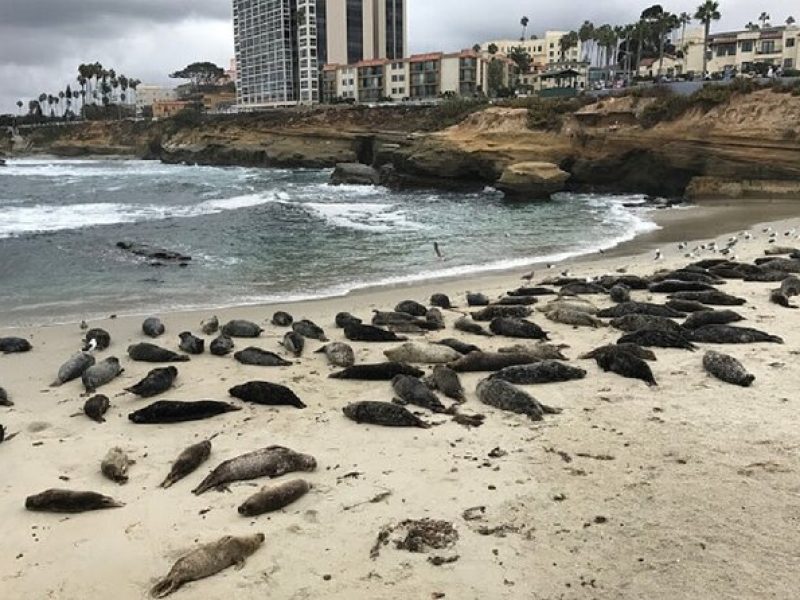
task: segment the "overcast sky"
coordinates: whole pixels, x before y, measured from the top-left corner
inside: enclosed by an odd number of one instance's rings
[[[209,60],[226,67],[233,54],[230,0],[0,0],[0,113],[16,112],[15,101],[31,99],[43,92],[56,93],[70,83],[74,85],[78,63],[100,61],[105,67],[149,83],[170,83],[167,74],[197,60]],[[530,18],[529,33],[537,33],[549,29],[577,29],[585,18],[600,23],[622,24],[634,21],[649,3],[626,0],[608,0],[590,3],[585,0],[567,0],[545,3],[528,0],[407,0],[409,5],[408,33],[411,52],[460,49],[491,39],[520,36],[519,20],[523,14]],[[770,12],[774,24],[782,23],[790,13],[800,20],[800,4],[795,0],[720,0],[723,19],[714,29],[742,28],[748,21],[756,21],[762,9]],[[677,0],[662,3],[666,10],[692,12],[701,0]]]

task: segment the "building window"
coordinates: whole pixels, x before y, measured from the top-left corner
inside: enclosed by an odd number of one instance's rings
[[[784,69],[793,69],[794,66],[793,59],[789,58],[785,59],[784,58],[784,63],[783,65]]]
[[[761,52],[765,54],[775,53],[775,41],[762,41]]]
[[[746,40],[748,41],[743,41],[741,44],[741,51],[745,53],[748,53],[753,51],[753,41],[751,40]]]
[[[786,47],[789,48],[794,47],[795,45],[795,38],[787,38],[786,41]]]

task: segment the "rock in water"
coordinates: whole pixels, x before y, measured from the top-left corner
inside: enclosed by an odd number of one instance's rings
[[[405,375],[398,375],[392,379],[392,388],[399,398],[401,404],[412,404],[432,411],[438,413],[443,413],[447,410],[438,398],[420,379]]]
[[[183,332],[179,334],[180,341],[179,346],[180,350],[193,355],[198,355],[204,353],[204,340],[191,334],[191,332]]]
[[[526,415],[534,421],[541,421],[545,413],[555,414],[559,411],[543,405],[530,395],[506,381],[495,378],[481,380],[477,387],[477,395],[481,402],[499,409]]]
[[[190,357],[186,355],[181,355],[174,352],[149,343],[137,343],[129,346],[127,350],[129,357],[135,361],[156,363],[167,362],[186,362],[190,360]]]
[[[105,422],[104,416],[110,406],[110,402],[108,397],[104,395],[98,394],[88,399],[85,403],[83,409],[86,416],[99,423]]]
[[[639,379],[651,386],[656,386],[657,383],[650,367],[643,359],[636,355],[635,351],[627,349],[627,345],[621,346],[608,346],[606,351],[597,354],[596,359],[598,366],[606,372],[610,371],[626,378]]]
[[[309,339],[315,339],[319,341],[326,342],[328,341],[323,329],[311,321],[306,319],[293,323],[292,326],[293,331]]]
[[[289,313],[281,311],[277,311],[272,317],[271,322],[274,326],[279,327],[290,327],[294,321],[293,317]]]
[[[284,336],[282,344],[286,350],[293,354],[296,357],[300,357],[303,351],[305,343],[305,340],[303,336],[293,331],[291,332],[287,332]]]
[[[422,344],[409,342],[398,347],[384,351],[384,355],[391,361],[407,363],[434,364],[444,364],[452,362],[462,357],[462,354],[446,346],[430,344]]]
[[[235,353],[234,358],[239,362],[246,365],[270,367],[282,367],[294,364],[285,360],[276,354],[256,347],[249,347],[244,350]]]
[[[87,331],[84,337],[82,350],[85,351],[92,349],[99,351],[105,350],[110,346],[111,340],[110,334],[105,330],[97,328],[94,328]]]
[[[173,464],[170,471],[165,480],[161,483],[160,487],[164,488],[168,488],[193,472],[209,458],[211,453],[212,445],[210,440],[206,440],[184,449]]]
[[[349,345],[342,343],[335,342],[326,345],[315,352],[318,353],[324,353],[331,365],[342,368],[352,367],[355,363],[355,355],[353,350]]]
[[[155,317],[149,317],[142,323],[142,330],[144,334],[152,338],[157,338],[165,333],[165,327],[161,320]]]
[[[225,356],[233,351],[234,345],[232,338],[222,335],[212,341],[210,345],[210,351],[213,356]]]
[[[177,367],[171,366],[170,367],[153,369],[148,373],[146,377],[133,386],[124,389],[127,391],[143,398],[153,397],[166,391],[172,387],[178,375]]]
[[[83,384],[87,393],[93,393],[97,388],[110,382],[122,373],[125,370],[120,366],[119,361],[116,357],[109,357],[99,363],[86,369],[81,376]]]
[[[119,447],[115,447],[109,451],[101,463],[101,471],[104,476],[114,482],[120,484],[124,484],[128,482],[128,467],[136,462],[130,460],[124,451]]]
[[[466,401],[465,393],[457,372],[446,366],[442,365],[438,365],[434,368],[432,373],[425,381],[431,388],[439,391],[449,398],[461,403]]]
[[[706,371],[710,374],[724,382],[744,387],[748,387],[755,381],[755,376],[747,372],[741,362],[731,356],[713,351],[709,351],[704,356],[703,361],[703,365]]]
[[[373,342],[389,342],[404,341],[409,338],[399,336],[394,333],[374,326],[358,324],[353,323],[345,327],[344,332],[347,339],[352,341]]]
[[[492,376],[515,384],[526,385],[559,382],[582,379],[587,375],[585,370],[567,365],[557,361],[546,360],[530,364],[506,367]]]
[[[279,510],[298,500],[311,490],[311,486],[306,480],[298,479],[278,485],[264,488],[250,497],[238,507],[238,512],[243,516],[251,517]]]
[[[188,582],[196,581],[213,575],[233,566],[243,566],[247,558],[260,548],[266,538],[263,533],[242,537],[226,536],[215,542],[201,546],[180,558],[171,569],[167,576],[154,585],[150,593],[154,598],[162,598],[171,594]]]
[[[416,377],[421,377],[424,372],[411,366],[401,363],[389,362],[385,363],[355,365],[344,370],[330,375],[329,378],[375,381],[391,381],[395,376],[400,374],[409,375]]]
[[[307,407],[292,390],[285,386],[278,384],[262,381],[253,381],[230,388],[229,393],[232,396],[241,400],[255,404],[276,406],[285,405],[291,406],[302,409]]]
[[[346,417],[355,422],[391,427],[410,427],[429,428],[430,426],[403,407],[394,403],[370,401],[362,401],[349,404],[343,408],[343,412]]]
[[[199,495],[213,488],[219,487],[234,481],[249,480],[264,477],[274,478],[292,472],[303,471],[307,472],[314,471],[318,464],[312,456],[295,452],[291,449],[279,446],[269,446],[269,447],[242,455],[224,462],[214,469],[192,493]]]
[[[208,400],[186,402],[162,400],[154,403],[142,409],[133,412],[128,415],[129,420],[138,424],[165,424],[200,420],[209,418],[229,412],[242,410],[240,407],[227,403]]]
[[[219,321],[216,315],[208,319],[201,322],[201,332],[206,335],[212,335],[216,333],[219,329]]]
[[[76,491],[56,489],[49,489],[39,494],[27,497],[25,503],[26,510],[33,511],[64,513],[78,513],[88,511],[122,507],[125,505],[113,499],[113,498],[89,491]]]
[[[258,338],[264,330],[258,325],[252,322],[244,320],[231,320],[222,327],[221,333],[227,337],[252,338]]]
[[[7,354],[12,353],[21,353],[30,351],[32,349],[32,345],[25,339],[17,337],[2,337],[0,340],[0,352]]]
[[[490,322],[490,329],[494,334],[517,338],[545,340],[549,339],[548,333],[534,323],[523,319],[513,318],[496,318]]]
[[[79,352],[75,354],[60,367],[56,378],[50,387],[56,387],[80,377],[87,369],[95,364],[95,357],[91,354],[87,352]]]

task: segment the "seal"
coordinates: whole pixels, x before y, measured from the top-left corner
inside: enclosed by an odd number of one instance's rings
[[[409,342],[398,347],[384,351],[384,355],[391,361],[406,363],[431,364],[444,364],[452,362],[462,357],[462,354],[446,346],[433,344],[424,344]]]
[[[724,283],[724,280],[712,275],[704,270],[690,270],[681,269],[673,271],[668,271],[660,274],[652,278],[654,283],[658,283],[666,281],[691,282],[698,282],[712,285],[718,285]],[[650,284],[646,284],[643,289],[649,289]],[[687,292],[692,290],[683,290]]]
[[[468,292],[466,297],[468,306],[472,307],[483,306],[488,306],[490,302],[489,298],[485,295],[481,293],[476,293]]]
[[[201,332],[206,335],[212,335],[216,333],[219,329],[219,320],[217,316],[214,316],[209,319],[203,320],[201,323]]]
[[[649,292],[655,293],[695,292],[710,291],[717,291],[715,287],[707,283],[696,281],[668,280],[658,282],[654,283],[649,286]]]
[[[104,476],[114,482],[120,484],[124,484],[128,482],[128,469],[130,465],[135,464],[135,461],[129,459],[126,453],[120,447],[115,447],[108,452],[101,463],[101,471]]]
[[[635,332],[627,334],[618,339],[618,344],[632,343],[647,347],[655,347],[684,349],[694,351],[697,347],[689,341],[683,334],[647,329],[642,329]]]
[[[481,352],[480,348],[474,345],[466,343],[454,338],[448,338],[431,343],[435,344],[445,346],[450,348],[463,355],[465,355],[471,352],[476,351]]]
[[[344,328],[344,333],[346,338],[351,341],[372,342],[389,342],[404,341],[409,338],[400,336],[393,332],[385,330],[375,326],[351,323]]]
[[[608,293],[607,289],[603,286],[597,283],[584,281],[569,283],[561,287],[560,291],[560,295],[572,295],[576,296],[581,295],[604,295]]]
[[[190,332],[183,332],[179,334],[180,343],[179,341],[179,349],[189,354],[196,355],[202,354],[204,351],[204,347],[205,341],[201,338],[195,336]]]
[[[588,313],[582,311],[578,311],[565,308],[560,308],[546,312],[545,315],[548,320],[558,323],[578,327],[582,327],[601,328],[607,326],[604,322]]]
[[[381,311],[375,310],[371,321],[373,325],[379,326],[402,325],[410,324],[419,325],[427,322],[419,318],[406,313],[397,312]]]
[[[532,421],[542,421],[544,414],[557,414],[561,411],[542,404],[533,397],[505,380],[493,378],[481,380],[476,389],[479,400],[485,404],[503,410],[528,416]]]
[[[106,349],[110,346],[111,340],[110,334],[105,330],[98,328],[94,328],[87,331],[83,340],[83,351],[88,351],[91,349],[101,351]]]
[[[69,358],[59,369],[56,379],[51,383],[51,387],[57,387],[65,383],[78,378],[90,367],[94,365],[96,361],[94,356],[87,352],[78,352]]]
[[[235,386],[229,389],[229,394],[234,397],[244,401],[256,404],[274,406],[287,405],[302,409],[307,407],[294,392],[288,387],[278,384],[262,381],[252,381],[244,384]]]
[[[225,356],[233,351],[234,345],[232,338],[224,335],[220,335],[211,342],[210,349],[211,354],[215,356]]]
[[[23,338],[15,337],[2,337],[0,340],[0,352],[5,354],[16,353],[22,353],[30,351],[33,348],[29,341]]]
[[[611,320],[610,325],[616,329],[627,332],[633,332],[644,329],[663,331],[680,335],[684,335],[685,331],[683,327],[670,319],[665,317],[658,317],[649,315],[635,314],[631,314]]]
[[[579,356],[580,360],[596,359],[602,355],[611,352],[623,351],[643,360],[653,361],[657,360],[656,356],[651,350],[632,343],[625,343],[623,344],[612,344],[603,346]]]
[[[242,364],[255,366],[274,367],[290,366],[294,363],[285,360],[276,354],[256,347],[249,347],[234,354],[234,358]]]
[[[227,403],[208,400],[189,402],[162,400],[133,412],[128,415],[129,420],[137,424],[168,424],[208,419],[225,413],[242,410],[240,407]]]
[[[543,305],[535,306],[538,312],[546,313],[558,310],[567,310],[585,313],[591,315],[597,315],[599,308],[589,301],[585,299],[577,297],[565,298],[554,299]]]
[[[669,300],[665,305],[669,308],[677,312],[686,313],[693,313],[712,310],[710,307],[695,301],[683,300]]]
[[[81,376],[82,382],[87,393],[93,393],[97,388],[110,382],[125,371],[120,365],[119,360],[115,357],[109,357],[99,363],[86,369]]]
[[[507,296],[544,296],[557,295],[557,292],[547,287],[520,287],[518,288],[507,292]]]
[[[349,419],[355,422],[390,427],[416,427],[426,429],[431,427],[426,423],[402,406],[393,403],[372,401],[362,401],[349,404],[343,408],[344,415]]]
[[[282,311],[278,311],[272,316],[271,322],[274,326],[279,327],[290,327],[294,321],[293,317],[289,313]]]
[[[687,316],[683,313],[675,310],[664,305],[641,302],[625,302],[603,310],[598,311],[596,316],[603,318],[619,318],[631,314],[635,314],[655,316],[671,318],[681,318]]]
[[[335,342],[326,345],[315,352],[318,353],[324,353],[329,363],[334,366],[342,368],[352,367],[355,363],[355,355],[353,350],[349,345],[342,343]]]
[[[10,400],[7,392],[4,388],[0,387],[0,406],[4,406],[9,407],[14,406],[14,403]]]
[[[491,377],[507,381],[514,384],[525,385],[571,381],[585,378],[587,373],[585,370],[567,365],[558,361],[546,360],[526,365],[519,365],[507,367],[492,375]]]
[[[86,401],[83,408],[84,414],[91,419],[99,423],[104,423],[105,419],[104,416],[110,407],[110,402],[108,397],[104,395],[99,394],[93,396]]]
[[[608,346],[606,350],[598,354],[595,358],[598,365],[603,371],[615,373],[626,378],[639,379],[645,382],[650,386],[658,386],[650,366],[632,350],[633,345],[620,345],[618,346]]]
[[[491,322],[489,327],[492,333],[508,337],[527,339],[549,340],[549,334],[533,322],[517,318],[495,318]]]
[[[718,311],[710,310],[693,313],[684,321],[683,326],[686,329],[697,329],[709,325],[724,325],[745,320],[738,312],[727,310]]]
[[[431,296],[429,302],[432,307],[437,307],[442,309],[449,310],[453,307],[449,297],[442,293],[436,293]]]
[[[142,325],[142,330],[144,334],[152,338],[157,338],[165,333],[165,327],[162,321],[156,317],[150,317],[145,319]]]
[[[738,327],[727,325],[707,325],[690,332],[690,337],[693,342],[703,343],[726,344],[734,344],[771,343],[784,344],[784,339],[752,328]]]
[[[650,282],[646,279],[636,275],[625,274],[623,275],[605,275],[598,278],[596,282],[610,291],[614,286],[624,286],[631,290],[646,290]]]
[[[610,288],[609,293],[611,300],[616,303],[623,303],[631,301],[631,289],[627,285],[621,284],[617,284]]]
[[[454,329],[468,333],[490,337],[493,335],[486,331],[483,327],[466,316],[461,316],[454,324]]]
[[[538,360],[569,360],[562,352],[562,349],[570,347],[566,345],[555,345],[540,341],[534,344],[528,343],[499,348],[498,352],[505,354],[517,354],[526,355]]]
[[[736,297],[723,292],[714,290],[715,291],[682,292],[678,292],[669,296],[670,299],[685,300],[691,300],[699,302],[706,305],[717,306],[740,306],[746,304],[746,299]]]
[[[493,305],[508,306],[529,306],[537,304],[540,299],[536,296],[505,296],[496,301]]]
[[[472,313],[472,318],[476,321],[491,321],[500,318],[513,318],[522,319],[531,315],[533,311],[530,307],[524,306],[502,306],[495,305],[487,307],[480,311]]]
[[[733,357],[728,355],[713,351],[709,351],[704,355],[703,362],[704,369],[710,374],[720,380],[727,383],[744,387],[749,387],[755,381],[755,376],[747,372],[742,363]]]
[[[258,550],[265,540],[265,536],[262,532],[256,534],[242,537],[226,536],[212,543],[204,545],[181,557],[174,565],[166,576],[153,586],[150,592],[154,598],[163,598],[173,593],[187,583],[205,578],[218,573],[232,566],[243,567],[246,559]]]
[[[360,325],[363,323],[362,319],[358,318],[354,316],[348,312],[339,312],[335,317],[335,322],[336,326],[342,329],[350,325]]]
[[[433,308],[429,309],[425,318],[426,322],[430,324],[432,329],[441,330],[446,328],[446,324],[443,313],[437,308]]]
[[[117,501],[110,497],[89,491],[76,491],[57,489],[50,489],[41,493],[27,497],[25,503],[26,510],[33,511],[64,513],[79,513],[88,511],[124,507],[123,503]]]
[[[237,509],[241,516],[252,517],[282,509],[298,500],[310,491],[311,485],[303,479],[297,479],[274,486],[265,487],[245,500]]]
[[[221,333],[227,337],[240,338],[257,338],[265,330],[255,323],[244,320],[231,320],[222,327]]]
[[[331,374],[329,377],[335,379],[343,379],[373,381],[390,381],[397,375],[402,374],[417,377],[423,376],[424,372],[414,367],[403,363],[389,362],[383,363],[355,365],[347,368],[339,372]]]
[[[159,486],[163,488],[168,488],[195,471],[200,466],[209,458],[212,448],[211,440],[206,440],[190,446],[181,452],[173,464],[169,473],[165,479]]]
[[[270,446],[234,458],[223,462],[213,470],[193,492],[197,496],[213,488],[219,488],[234,481],[249,480],[264,477],[275,478],[291,472],[310,472],[316,470],[317,462],[313,456],[296,452],[288,448],[280,446]]]
[[[326,342],[328,341],[323,329],[311,321],[306,319],[299,321],[292,324],[293,331],[309,339],[315,339],[319,341]]]
[[[506,367],[525,364],[530,364],[538,361],[539,359],[528,354],[500,353],[478,352],[473,352],[447,365],[453,370],[460,373],[467,372],[497,371]]]
[[[455,371],[448,367],[443,365],[437,365],[433,370],[432,374],[425,378],[425,382],[431,389],[440,391],[447,397],[461,403],[467,402],[464,390],[458,375]]]
[[[442,413],[446,412],[446,408],[428,386],[423,383],[420,379],[405,375],[398,375],[391,380],[392,388],[399,398],[398,404],[404,405],[411,404],[424,408],[436,413]]]
[[[424,317],[427,315],[428,309],[423,305],[418,302],[411,300],[406,300],[399,303],[395,308],[395,312],[405,313],[417,317]]]
[[[145,378],[134,385],[124,389],[127,391],[143,398],[149,398],[160,394],[166,391],[172,387],[178,375],[177,367],[172,366],[162,368],[157,368],[150,371]]]
[[[304,349],[305,343],[305,338],[301,335],[293,331],[285,333],[282,343],[284,348],[296,357],[300,357]]]
[[[186,355],[181,355],[174,352],[149,343],[137,343],[129,346],[127,350],[128,356],[134,361],[155,363],[168,362],[185,362],[190,361],[190,357]]]

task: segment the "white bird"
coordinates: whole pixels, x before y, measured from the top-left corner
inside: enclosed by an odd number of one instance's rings
[[[520,279],[529,283],[533,280],[535,276],[535,273],[536,272],[532,271],[520,277],[522,278]]]
[[[657,261],[662,259],[662,254],[660,249],[659,249],[655,251],[655,256],[654,260],[656,260]]]
[[[89,342],[87,350],[89,353],[93,352],[96,348],[98,344],[96,339],[92,338]]]

